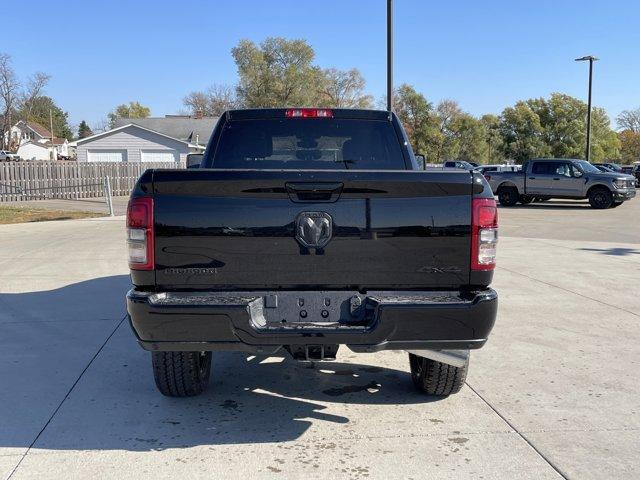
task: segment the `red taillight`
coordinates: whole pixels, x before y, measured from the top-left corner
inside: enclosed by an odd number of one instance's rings
[[[130,269],[139,270],[153,270],[155,265],[154,263],[153,206],[153,199],[148,197],[130,199],[127,210],[127,222],[126,220],[127,234],[128,260]]]
[[[494,199],[482,198],[474,198],[472,202],[472,227],[471,250],[471,269],[480,271],[493,270],[496,264],[496,250],[498,235],[498,225],[497,206]]]
[[[301,108],[299,109],[287,109],[285,115],[289,118],[333,118],[333,110],[329,109]]]
[[[483,175],[486,180],[489,181],[491,180],[491,176],[489,174],[485,174]]]

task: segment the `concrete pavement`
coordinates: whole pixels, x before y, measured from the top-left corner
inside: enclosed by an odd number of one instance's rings
[[[406,354],[395,352],[359,355],[342,348],[336,361],[309,365],[281,357],[254,357],[237,353],[215,354],[210,388],[203,396],[190,399],[165,399],[154,388],[148,354],[137,347],[124,319],[123,297],[128,285],[122,218],[0,226],[0,374],[5,388],[0,389],[0,476],[14,478],[148,478],[188,476],[192,478],[480,478],[638,478],[640,467],[636,453],[640,444],[640,376],[637,357],[639,315],[640,241],[637,221],[640,205],[637,201],[603,212],[579,208],[501,209],[500,259],[494,285],[500,294],[499,318],[487,347],[473,353],[467,385],[460,394],[440,401],[413,392]]]

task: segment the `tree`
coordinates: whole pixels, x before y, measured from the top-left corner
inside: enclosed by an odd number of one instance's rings
[[[28,121],[36,122],[49,129],[52,122],[53,126],[53,136],[60,138],[65,138],[69,140],[73,139],[73,134],[68,122],[68,113],[64,111],[55,103],[53,99],[47,96],[39,96],[32,99],[29,105],[23,105],[18,114],[22,118]]]
[[[312,47],[304,40],[289,40],[278,37],[265,39],[259,46],[248,40],[243,40],[231,50],[238,70],[239,82],[236,88],[238,99],[242,105],[248,108],[270,107],[313,106],[317,101],[322,79],[322,73],[319,67],[312,65],[315,55]]]
[[[150,109],[136,101],[132,101],[127,104],[122,104],[116,107],[116,109],[108,114],[109,124],[110,129],[115,127],[116,118],[146,118],[150,116]]]
[[[512,107],[505,108],[501,114],[499,130],[503,141],[502,150],[506,158],[515,160],[521,163],[535,157],[541,157],[549,155],[550,150],[544,140],[544,130],[540,122],[540,118],[530,107],[525,101],[519,101]]]
[[[486,132],[481,121],[466,113],[459,113],[451,121],[449,127],[449,132],[450,142],[452,146],[451,158],[459,160],[484,164],[488,162],[489,158],[489,147],[486,140]]]
[[[544,132],[542,137],[549,148],[550,155],[560,158],[584,158],[586,146],[586,128],[587,104],[571,96],[553,92],[548,99],[541,98],[528,100],[527,103],[538,116]],[[600,161],[606,158],[616,158],[619,154],[619,142],[615,134],[611,129],[609,119],[604,109],[596,107],[592,109],[591,156],[592,161]]]
[[[543,131],[542,138],[549,148],[550,155],[560,158],[583,158],[586,145],[586,129],[585,120],[587,112],[586,104],[570,96],[557,93],[553,93],[549,99],[540,98],[527,100],[527,104],[539,118]]]
[[[437,163],[452,159],[457,159],[485,163],[489,160],[489,146],[487,140],[487,132],[485,126],[481,121],[462,111],[456,102],[449,100],[441,101],[436,108],[420,93],[407,83],[399,86],[394,95],[394,109],[403,124],[415,152],[425,155],[428,162]]]
[[[417,153],[424,155],[427,162],[435,162],[439,160],[438,153],[438,147],[440,143],[440,133],[438,129],[438,120],[432,105],[423,95],[419,93],[411,86],[407,84],[402,84],[394,91],[394,108],[395,112],[403,124],[413,149]]]
[[[630,164],[636,161],[640,161],[640,132],[636,132],[629,129],[618,133],[618,138],[621,144],[620,153],[620,157],[623,164]]]
[[[19,138],[9,138],[8,132],[17,120],[29,120],[35,100],[41,95],[50,78],[46,73],[38,72],[31,76],[23,86],[18,79],[11,65],[11,58],[8,54],[0,53],[0,144],[3,148],[14,149],[18,146]]]
[[[8,54],[0,53],[0,99],[2,110],[2,123],[0,126],[0,142],[3,148],[9,148],[11,141],[8,134],[13,124],[13,118],[18,107],[18,98],[20,85],[11,64],[11,58]]]
[[[519,102],[513,107],[506,108],[501,115],[500,130],[503,141],[502,150],[507,157],[522,161],[538,156],[550,156],[562,158],[583,158],[586,147],[586,128],[587,104],[566,94],[554,93],[548,98],[538,98]],[[609,158],[615,158],[619,156],[620,141],[610,126],[610,121],[604,109],[596,107],[592,109],[591,158],[594,162]]]
[[[456,132],[452,130],[452,126],[459,118],[463,113],[458,104],[452,100],[443,100],[438,104],[436,108],[439,126],[440,136],[441,139],[438,150],[438,158],[442,161],[457,159],[459,148],[457,141],[457,136]]]
[[[502,152],[503,140],[500,131],[500,119],[498,116],[490,114],[486,114],[481,117],[480,121],[484,129],[484,135],[487,146],[487,163],[502,163],[504,159]]]
[[[633,110],[625,110],[620,113],[616,119],[616,122],[619,129],[623,130],[627,130],[636,133],[640,133],[640,107]]]
[[[619,158],[621,142],[616,133],[612,130],[609,117],[604,109],[599,107],[592,108],[592,121],[591,162],[600,162],[607,159],[612,159]],[[586,133],[584,147],[586,150]],[[585,122],[585,130],[586,128],[586,120]]]
[[[373,101],[373,97],[364,93],[366,82],[360,71],[354,68],[345,71],[332,68],[323,70],[320,80],[321,84],[319,94],[318,106],[338,108],[371,108]]]
[[[42,94],[44,89],[48,83],[51,77],[49,75],[42,72],[36,72],[28,81],[27,85],[21,96],[21,109],[23,113],[23,120],[28,120],[32,114],[34,101]]]
[[[190,93],[183,99],[183,103],[190,111],[191,115],[196,115],[200,114],[207,116],[218,117],[228,110],[236,108],[240,106],[236,96],[234,88],[226,85],[220,85],[214,84],[205,91],[195,91]]]
[[[82,120],[79,125],[78,130],[78,138],[85,138],[89,136],[93,135],[93,132],[87,123],[83,120]]]

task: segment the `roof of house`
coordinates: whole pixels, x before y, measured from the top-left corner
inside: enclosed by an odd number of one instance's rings
[[[167,134],[153,130],[144,126],[139,125],[132,123],[127,123],[127,124],[114,128],[114,129],[88,136],[74,141],[69,144],[70,146],[74,147],[87,142],[125,129],[129,127],[137,128],[169,139],[175,141],[186,144],[190,147],[204,149],[203,145],[196,145],[195,142],[192,142],[167,135]]]
[[[48,140],[44,142],[36,140],[29,140],[20,145],[21,146],[31,144],[44,148],[48,148],[52,146],[52,144],[51,140]],[[57,146],[62,145],[66,142],[67,142],[67,140],[63,138],[54,138],[53,141],[53,145]]]
[[[218,117],[207,117],[199,118],[188,116],[169,115],[164,117],[151,117],[142,119],[122,118],[116,119],[115,127],[119,127],[129,124],[134,124],[179,140],[194,144],[206,145],[218,120]]]
[[[30,121],[26,121],[22,120],[23,121],[18,122],[18,124],[22,123],[25,124],[32,130],[41,137],[46,138],[50,138],[52,135],[50,131],[39,123]]]
[[[18,152],[22,148],[26,146],[31,145],[38,147],[38,148],[47,149],[50,147],[50,142],[41,143],[41,142],[31,140],[21,144],[18,148]]]

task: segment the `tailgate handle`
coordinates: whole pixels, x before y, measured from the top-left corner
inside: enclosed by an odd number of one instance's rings
[[[339,182],[330,183],[324,182],[319,182],[311,183],[307,182],[301,183],[291,183],[289,182],[285,184],[287,192],[291,201],[298,203],[303,202],[336,202],[341,195],[344,184]]]

